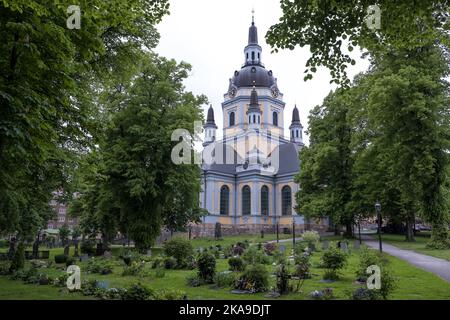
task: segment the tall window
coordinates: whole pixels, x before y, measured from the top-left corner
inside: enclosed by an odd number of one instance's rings
[[[273,112],[273,124],[274,126],[278,126],[278,114],[277,112]]]
[[[242,214],[245,215],[250,215],[251,213],[251,194],[250,187],[246,185],[246,186],[243,187],[242,192]]]
[[[255,53],[256,52],[252,51],[252,60],[255,60]]]
[[[292,203],[291,188],[288,186],[284,186],[282,189],[282,215],[291,215],[292,213]]]
[[[235,113],[233,112],[232,111],[229,115],[229,126],[234,126],[235,124]]]
[[[221,187],[220,194],[220,214],[223,215],[228,215],[229,213],[229,190],[228,186],[225,185]]]
[[[268,187],[264,185],[261,189],[261,215],[268,215],[269,213],[269,191]]]

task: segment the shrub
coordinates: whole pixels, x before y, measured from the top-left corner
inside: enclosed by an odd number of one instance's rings
[[[214,277],[214,281],[215,285],[219,288],[229,287],[233,287],[237,278],[236,273],[235,273],[228,271],[224,271],[217,273]]]
[[[305,252],[306,247],[305,242],[296,242],[296,243],[293,249],[294,253],[294,258],[302,256]]]
[[[310,260],[310,255],[307,253],[303,253],[303,254],[299,256],[295,256],[295,261],[294,259],[295,267],[294,275],[300,278],[301,279],[306,279],[310,278],[310,269],[311,265]]]
[[[383,266],[381,272],[381,286],[380,290],[375,290],[379,295],[381,299],[388,299],[389,295],[396,289],[397,285],[397,281],[394,277],[390,270],[385,266]]]
[[[63,273],[61,274],[53,280],[53,285],[59,287],[66,287],[67,285],[67,280],[69,276],[69,274],[65,273]]]
[[[156,268],[155,273],[155,277],[158,278],[164,278],[165,276],[165,271],[166,273],[165,269],[161,268]]]
[[[183,291],[176,289],[161,289],[163,290],[158,290],[153,292],[151,297],[155,300],[181,300],[185,299],[186,295],[187,294]]]
[[[304,231],[301,236],[303,240],[307,242],[309,244],[314,244],[316,245],[319,241],[320,240],[320,236],[318,232],[316,231]]]
[[[67,267],[71,265],[75,265],[76,263],[76,259],[72,257],[67,257],[66,261],[66,265]]]
[[[82,241],[80,245],[80,250],[82,254],[86,254],[90,256],[93,255],[95,255],[96,250],[95,245],[96,247],[96,241],[92,239],[89,239]]]
[[[174,257],[176,260],[176,264],[181,267],[185,264],[186,260],[191,256],[193,256],[194,251],[191,243],[187,240],[180,238],[174,238],[164,243],[163,249],[166,256],[170,257]]]
[[[240,245],[235,245],[232,249],[232,255],[235,256],[240,256],[244,253],[245,249],[246,248]]]
[[[242,275],[239,279],[235,284],[235,289],[243,290],[247,290],[253,293],[267,291],[269,284],[269,273],[263,265],[258,264],[256,265],[248,266]]]
[[[88,261],[87,270],[88,272],[92,273],[105,275],[107,274],[111,274],[113,271],[113,267],[111,263],[101,259],[97,259],[93,258]]]
[[[379,257],[376,251],[364,247],[360,249],[359,257],[359,261],[358,268],[356,274],[358,280],[362,282],[365,282],[368,276],[366,272],[367,268],[368,267],[372,265],[377,265],[381,264]]]
[[[284,294],[289,292],[289,283],[290,275],[287,267],[285,263],[284,262],[280,264],[279,264],[276,271],[276,284],[277,292],[280,294]]]
[[[25,246],[23,242],[19,242],[17,249],[14,253],[10,266],[10,268],[9,272],[11,273],[18,270],[23,268],[25,264]]]
[[[273,253],[274,253],[276,249],[276,245],[273,243],[268,243],[264,244],[264,252],[268,255],[273,255]]]
[[[338,271],[344,267],[346,263],[347,255],[339,249],[331,247],[323,253],[321,260],[321,265],[327,270],[324,274],[324,279],[335,280],[339,278]]]
[[[143,275],[144,270],[145,266],[145,263],[141,262],[133,261],[130,266],[125,266],[122,272],[122,276],[138,276]]]
[[[177,265],[177,261],[176,258],[172,257],[167,257],[165,258],[164,259],[164,267],[167,269],[175,269]]]
[[[243,259],[239,257],[231,257],[228,261],[229,266],[231,271],[243,271],[245,267],[245,265]]]
[[[9,275],[10,273],[10,262],[8,261],[0,261],[0,275]]]
[[[198,274],[199,278],[203,280],[207,283],[211,283],[213,282],[213,278],[216,270],[216,261],[215,257],[211,254],[207,252],[203,252],[199,257],[197,263],[198,270]]]
[[[269,264],[272,262],[270,257],[263,253],[262,251],[258,251],[255,247],[250,247],[250,248],[246,250],[242,256],[242,258],[246,264]]]
[[[164,262],[165,258],[160,256],[156,256],[158,257],[154,257],[151,262],[151,268],[155,269],[159,268],[164,267]]]
[[[60,255],[55,255],[54,259],[56,264],[66,263],[66,262],[68,258],[69,257],[63,254],[58,254]]]
[[[204,284],[204,281],[201,279],[199,277],[197,273],[193,274],[191,274],[186,278],[186,282],[188,286],[193,287],[198,287]]]
[[[129,288],[127,290],[122,296],[123,301],[124,300],[141,300],[139,301],[146,300],[150,300],[153,294],[153,291],[149,288],[143,285],[138,283],[139,284],[134,284]]]

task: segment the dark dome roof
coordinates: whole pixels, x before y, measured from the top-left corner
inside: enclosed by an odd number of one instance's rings
[[[299,111],[298,110],[296,104],[293,110],[292,123],[300,123]]]
[[[233,84],[238,88],[241,87],[251,87],[255,86],[258,87],[266,87],[270,88],[271,86],[275,84],[275,79],[273,76],[271,71],[268,71],[263,67],[259,65],[251,65],[251,64],[243,67],[240,71],[236,71],[232,79]]]

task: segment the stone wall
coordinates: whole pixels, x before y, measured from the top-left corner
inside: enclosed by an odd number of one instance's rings
[[[224,224],[221,226],[222,236],[231,235],[254,234],[260,234],[263,229],[264,233],[271,234],[276,234],[276,225],[250,224],[226,225]],[[214,237],[215,229],[215,224],[202,224],[198,225],[191,225],[191,238],[208,237]],[[315,230],[321,233],[327,231],[328,226],[324,225],[313,224],[309,224],[305,225],[304,224],[300,225],[296,225],[295,230],[296,234],[299,234],[306,230]],[[281,224],[278,226],[280,234],[286,233],[288,234],[292,234],[292,224]]]

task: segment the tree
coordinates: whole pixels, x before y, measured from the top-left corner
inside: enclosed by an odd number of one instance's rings
[[[302,149],[300,153],[300,171],[294,180],[302,186],[296,195],[298,206],[297,211],[306,216],[316,218],[331,217],[335,225],[346,225],[346,235],[351,236],[354,219],[354,213],[347,208],[351,198],[351,174],[353,159],[350,148],[351,136],[351,130],[348,119],[349,100],[347,94],[343,89],[329,95],[321,106],[316,107],[310,112],[309,123],[310,146]]]
[[[71,234],[71,231],[66,223],[59,228],[59,234],[60,240],[61,240],[63,245],[66,246],[68,243],[68,239]]]
[[[293,49],[297,46],[310,46],[311,56],[306,63],[305,80],[310,79],[320,65],[329,68],[334,82],[348,85],[350,82],[345,71],[348,63],[355,64],[349,53],[357,46],[367,50],[374,57],[380,57],[387,53],[402,50],[408,50],[413,51],[419,48],[434,44],[439,44],[448,48],[450,44],[448,16],[449,18],[450,2],[443,0],[427,0],[419,1],[401,0],[393,2],[388,0],[373,1],[367,0],[333,1],[291,0],[281,0],[281,7],[283,14],[279,22],[270,28],[266,37],[268,42],[275,50],[282,49]],[[375,3],[380,10],[380,16],[381,22],[379,26],[371,27],[371,20],[375,12],[371,9]]]
[[[184,90],[182,83],[190,69],[189,65],[162,58],[152,54],[147,57],[138,76],[130,89],[129,98],[123,108],[114,116],[111,124],[107,131],[103,149],[105,185],[102,189],[103,195],[109,197],[113,201],[107,201],[110,210],[118,221],[120,230],[134,240],[136,247],[140,250],[146,250],[159,234],[168,212],[180,214],[181,219],[191,212],[198,212],[198,195],[200,188],[200,168],[193,164],[176,165],[171,160],[172,149],[177,142],[170,141],[173,131],[181,128],[193,130],[194,121],[202,120],[202,112],[200,107],[206,100],[203,96],[197,97]],[[176,212],[171,208],[177,208],[181,211]]]
[[[76,166],[78,155],[86,151],[92,140],[92,134],[97,124],[92,115],[97,113],[98,92],[103,92],[115,82],[114,69],[134,69],[126,64],[127,59],[132,59],[144,49],[155,45],[158,37],[154,26],[168,10],[167,0],[101,1],[82,1],[82,29],[70,30],[66,27],[67,9],[72,1],[30,1],[4,0],[0,5],[0,35],[2,39],[0,48],[0,146],[0,233],[16,233],[19,244],[32,238],[52,214],[49,205],[53,191],[63,191],[70,194],[71,173]]]

